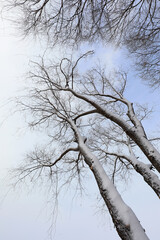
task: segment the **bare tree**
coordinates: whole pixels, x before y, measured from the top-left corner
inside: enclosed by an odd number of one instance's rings
[[[18,24],[26,35],[33,32],[36,34],[47,35],[50,40],[51,38],[51,44],[58,42],[59,43],[66,43],[72,45],[76,43],[85,41],[96,42],[96,40],[100,40],[117,44],[121,46],[125,46],[136,56],[137,62],[137,69],[140,71],[141,77],[148,80],[153,87],[159,86],[160,82],[159,76],[160,70],[160,48],[159,44],[160,40],[160,19],[159,15],[160,7],[160,2],[157,0],[152,0],[146,1],[142,0],[136,1],[135,0],[129,1],[116,0],[112,1],[108,0],[93,0],[74,1],[64,0],[60,1],[48,0],[36,0],[32,1],[28,0],[10,0],[7,1],[9,6],[15,7],[20,10],[20,18]]]
[[[38,179],[47,173],[49,177],[56,185],[56,198],[58,194],[58,183],[65,185],[77,178],[81,189],[84,173],[89,169],[94,175],[102,197],[109,211],[119,235],[122,239],[148,239],[138,220],[132,211],[124,202],[115,187],[117,177],[127,174],[134,170],[142,176],[147,184],[151,187],[158,197],[160,197],[160,181],[156,173],[160,171],[160,154],[148,137],[141,120],[134,107],[124,96],[127,78],[126,74],[118,72],[108,78],[103,68],[93,68],[84,75],[78,74],[77,67],[80,59],[87,56],[90,52],[81,56],[77,61],[73,62],[67,58],[62,59],[60,63],[46,66],[44,61],[35,64],[35,71],[29,75],[36,87],[30,90],[30,96],[21,100],[21,109],[31,111],[33,119],[30,123],[31,128],[40,127],[46,128],[51,143],[36,149],[32,153],[27,155],[27,161],[18,169],[20,181],[29,176],[30,180]],[[30,33],[47,37],[51,45],[58,44],[68,44],[73,46],[85,41],[93,42],[100,41],[127,47],[129,51],[136,56],[138,68],[143,78],[152,78],[151,85],[159,84],[159,23],[160,19],[159,14],[160,4],[158,0],[143,1],[117,1],[91,0],[75,1],[63,0],[59,1],[49,0],[8,0],[6,5],[20,10],[20,18],[15,22],[26,36]]]
[[[30,123],[30,127],[45,127],[47,133],[50,139],[50,145],[46,144],[44,150],[41,148],[28,155],[28,162],[18,169],[19,173],[19,179],[22,180],[28,176],[32,179],[40,177],[44,171],[49,170],[49,175],[56,184],[63,179],[63,185],[72,181],[77,177],[81,187],[83,172],[88,170],[92,171],[98,185],[100,193],[110,213],[119,236],[123,239],[148,239],[131,209],[125,204],[115,187],[115,177],[134,169],[141,175],[149,186],[160,196],[160,181],[157,175],[152,170],[153,166],[159,171],[159,154],[148,139],[141,122],[136,115],[132,104],[127,100],[123,96],[126,84],[126,74],[117,72],[110,80],[106,77],[104,69],[93,68],[83,75],[79,74],[77,69],[78,63],[82,58],[87,56],[90,52],[83,55],[73,63],[70,59],[65,58],[58,64],[50,64],[47,67],[42,59],[41,63],[35,63],[34,72],[29,73],[34,85],[30,91],[30,95],[21,99],[20,106],[23,111],[29,110],[32,114],[33,119]],[[134,150],[137,145],[149,161],[149,165],[137,159],[138,150]]]

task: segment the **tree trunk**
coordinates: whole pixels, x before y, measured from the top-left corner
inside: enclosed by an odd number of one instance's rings
[[[137,161],[137,163],[133,165],[134,169],[143,176],[144,180],[153,190],[160,199],[160,181],[157,175],[155,174],[150,170],[149,171],[149,167],[145,164],[141,162]]]
[[[157,170],[160,174],[160,154],[151,143],[148,139],[143,136],[142,137],[140,133],[139,135],[138,129],[137,131],[131,131],[131,133],[128,133],[128,137],[129,135],[132,139],[139,147],[148,159]]]
[[[89,152],[89,149],[85,146],[81,146],[81,144],[80,143],[80,148],[81,152],[85,158],[86,162],[90,167],[91,168],[98,185],[101,195],[104,200],[104,201],[107,206],[118,234],[119,234],[120,238],[124,240],[145,240],[149,239],[146,234],[139,221],[134,213],[131,209],[131,208],[126,205],[120,195],[111,181],[106,174],[103,168],[97,158]]]
[[[131,208],[126,205],[120,195],[111,181],[104,170],[98,159],[90,152],[89,148],[85,145],[83,137],[80,134],[76,126],[72,120],[68,120],[75,134],[78,143],[79,149],[81,153],[84,157],[86,164],[89,166],[93,173],[98,185],[102,198],[103,198],[106,205],[107,206],[111,216],[114,224],[121,239],[126,240],[147,240],[149,239],[146,234],[139,221],[134,213],[131,209]]]

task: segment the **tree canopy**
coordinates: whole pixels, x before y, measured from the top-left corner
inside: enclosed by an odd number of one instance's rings
[[[142,78],[149,81],[150,85],[154,87],[159,86],[160,81],[159,77],[160,69],[160,23],[160,18],[159,14],[160,8],[160,4],[159,0],[141,0],[137,1],[107,0],[87,0],[79,1],[75,0],[71,1],[67,0],[56,1],[52,0],[33,0],[35,1],[27,0],[23,1],[12,0],[7,1],[9,6],[15,7],[20,10],[20,18],[18,22],[18,25],[22,30],[25,35],[32,33],[43,36],[47,36],[51,44],[57,43],[68,44],[72,46],[85,41],[90,42],[101,41],[105,44],[109,42],[116,45],[127,48],[129,52],[133,54],[136,58],[136,66]]]

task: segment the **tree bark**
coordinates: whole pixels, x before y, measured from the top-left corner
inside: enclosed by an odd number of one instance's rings
[[[121,239],[126,240],[147,240],[149,239],[145,233],[145,232],[136,216],[129,206],[127,206],[116,189],[114,185],[109,178],[103,168],[98,159],[91,153],[89,149],[85,144],[83,138],[80,134],[76,126],[73,122],[72,120],[67,121],[69,122],[76,136],[80,152],[84,157],[86,164],[89,166],[93,173],[100,191],[100,193],[106,205],[107,206],[111,216],[114,224]]]
[[[110,155],[122,158],[127,160],[133,167],[136,171],[137,172],[143,177],[145,182],[151,187],[158,197],[159,199],[160,197],[160,180],[156,174],[151,170],[152,165],[148,165],[138,160],[137,159],[133,153],[133,151],[129,156],[125,154],[122,154],[110,152],[106,152],[107,155]]]

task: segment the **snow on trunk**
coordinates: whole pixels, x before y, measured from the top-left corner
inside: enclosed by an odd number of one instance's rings
[[[110,155],[114,155],[114,156],[126,159],[133,167],[136,171],[137,172],[143,177],[145,182],[150,186],[160,199],[160,180],[156,174],[151,170],[152,168],[152,164],[146,164],[138,160],[137,159],[132,150],[131,147],[129,147],[130,151],[130,155],[122,154],[111,152],[106,152],[106,154]]]
[[[108,208],[115,226],[120,237],[124,240],[130,240],[130,239],[134,240],[141,239],[141,240],[148,239],[140,223],[135,215],[131,209],[125,204],[120,195],[111,181],[106,174],[102,166],[98,160],[94,155],[90,153],[89,149],[82,143],[80,145],[79,143],[80,150],[84,157],[85,157],[87,164],[91,166],[90,167],[92,170],[98,185],[101,195],[103,198]]]
[[[110,213],[115,226],[120,237],[124,240],[145,240],[149,239],[145,233],[145,232],[136,216],[129,206],[127,206],[116,189],[114,185],[107,175],[99,161],[96,157],[96,156],[91,153],[89,149],[85,144],[83,138],[80,134],[75,124],[74,124],[72,120],[69,120],[70,125],[71,124],[72,128],[75,133],[79,145],[79,149],[81,153],[84,157],[85,161],[89,166],[93,173],[96,180],[102,197],[107,206]]]
[[[131,158],[131,163],[135,170],[142,175],[146,183],[152,188],[159,198],[160,198],[160,181],[158,177],[155,173],[150,170],[150,165],[145,164],[142,162],[138,161],[134,155],[132,155]]]
[[[157,170],[160,174],[160,154],[147,138],[146,138],[137,131],[139,130],[135,131],[132,135],[132,138],[137,144],[146,156],[148,159]]]

